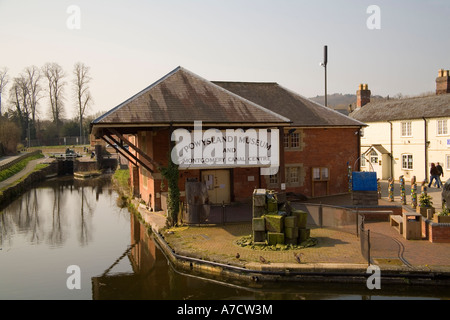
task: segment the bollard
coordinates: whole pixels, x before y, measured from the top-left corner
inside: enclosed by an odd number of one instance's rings
[[[392,202],[394,201],[394,182],[393,178],[389,178],[389,185],[388,189],[389,193],[389,201]]]
[[[417,207],[417,189],[416,176],[413,176],[411,180],[411,205],[413,209],[416,209]]]
[[[405,182],[404,177],[402,174],[399,178],[400,185],[401,197],[401,201],[402,205],[406,205],[406,201],[405,186]]]

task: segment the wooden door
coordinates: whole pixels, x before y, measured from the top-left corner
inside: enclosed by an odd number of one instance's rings
[[[230,203],[231,198],[230,195],[230,170],[207,170],[202,172],[202,180],[206,185],[208,192],[210,203],[215,204]]]

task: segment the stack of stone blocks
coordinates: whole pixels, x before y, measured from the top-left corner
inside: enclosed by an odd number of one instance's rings
[[[286,193],[276,193],[272,191],[264,189],[255,189],[253,195],[253,207],[252,234],[254,244],[268,245],[287,244],[297,245],[306,240],[310,237],[310,229],[306,229],[307,213],[303,211],[292,209],[286,199]]]

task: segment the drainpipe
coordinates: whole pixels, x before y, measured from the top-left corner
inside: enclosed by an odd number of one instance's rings
[[[424,120],[424,150],[425,168],[425,180],[428,181],[428,149],[427,151],[428,146],[428,142],[427,127],[427,121],[425,117],[421,118]]]
[[[390,168],[390,175],[393,179],[394,177],[394,163],[393,146],[393,125],[391,121],[388,121],[388,122],[390,125],[390,163],[391,161]]]

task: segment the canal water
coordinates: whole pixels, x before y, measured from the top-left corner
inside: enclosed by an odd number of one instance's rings
[[[121,208],[118,194],[113,188],[109,176],[85,180],[77,180],[70,177],[56,178],[45,182],[27,192],[0,212],[0,300],[40,299],[89,300],[95,299],[208,300],[267,300],[406,299],[449,299],[448,290],[436,288],[387,287],[380,290],[370,290],[362,285],[304,284],[295,283],[261,284],[228,283],[219,279],[209,279],[193,274],[182,274],[174,270],[153,239],[151,233],[125,208]]]

